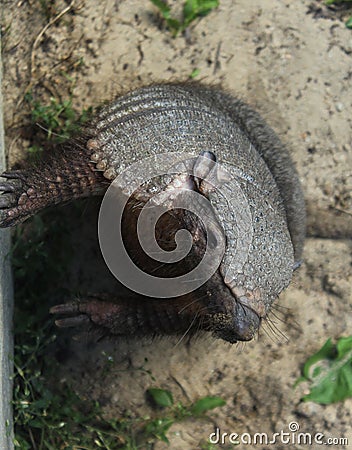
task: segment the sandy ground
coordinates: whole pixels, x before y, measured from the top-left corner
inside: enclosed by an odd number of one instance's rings
[[[71,343],[60,376],[71,380],[79,393],[102,402],[107,415],[116,416],[128,411],[135,414],[151,413],[144,396],[145,390],[153,384],[171,390],[177,399],[186,402],[208,395],[217,395],[227,399],[227,405],[212,414],[214,422],[192,420],[172,427],[169,435],[172,449],[197,449],[218,426],[222,432],[247,433],[288,431],[289,422],[297,422],[302,432],[323,433],[328,437],[347,437],[352,447],[352,400],[328,406],[300,402],[307,386],[292,387],[304,361],[328,339],[351,334],[352,281],[351,224],[352,151],[351,129],[352,115],[352,32],[345,28],[341,13],[330,12],[320,2],[268,0],[221,0],[219,9],[189,28],[187,35],[173,39],[156,18],[156,10],[148,2],[140,0],[98,2],[91,0],[74,3],[71,9],[40,36],[40,32],[49,21],[38,11],[38,4],[33,0],[26,2],[4,2],[3,25],[6,30],[3,41],[5,112],[9,165],[18,161],[29,143],[21,116],[21,99],[27,87],[32,86],[44,95],[67,92],[67,84],[59,74],[62,69],[76,76],[74,99],[76,109],[100,104],[122,90],[161,80],[187,80],[194,69],[200,69],[198,79],[208,83],[220,83],[257,108],[287,144],[296,163],[304,189],[309,213],[309,232],[304,255],[304,263],[290,287],[280,298],[280,320],[276,321],[277,331],[265,326],[257,341],[234,347],[207,337],[179,343],[177,339],[162,339],[154,341],[102,342],[96,345]],[[113,283],[101,261],[97,248],[77,242],[71,274],[73,289],[92,291]],[[304,448],[304,446],[276,444],[275,448]],[[142,366],[153,373],[155,382],[143,371],[137,369]],[[70,4],[57,2],[57,14]],[[87,211],[84,221],[95,220],[92,212]],[[107,355],[115,361],[106,372]],[[72,235],[82,236],[78,224]],[[155,449],[167,448],[164,443],[156,443]],[[265,448],[249,445],[243,448]]]

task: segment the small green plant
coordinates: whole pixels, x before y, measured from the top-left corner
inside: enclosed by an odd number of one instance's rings
[[[190,24],[198,18],[204,16],[208,14],[215,8],[219,6],[219,0],[188,0],[184,3],[183,10],[183,16],[182,21],[172,17],[170,7],[162,0],[151,0],[152,3],[158,8],[160,13],[165,20],[169,29],[172,33],[174,37],[185,30]]]
[[[309,358],[304,365],[301,377],[297,380],[295,385],[303,381],[309,382],[310,393],[303,397],[303,401],[311,401],[323,404],[328,404],[344,400],[352,396],[352,336],[344,338],[340,338],[334,346],[330,337],[320,350]]]
[[[335,4],[344,3],[349,4],[347,3],[352,3],[352,0],[328,0],[325,2],[327,6],[328,5]],[[350,29],[352,29],[352,15],[345,23],[346,27]]]
[[[75,81],[67,73],[62,73],[63,79],[69,83],[68,92],[68,97],[65,101],[54,97],[50,97],[49,101],[38,100],[34,93],[30,91],[26,93],[24,98],[30,110],[30,118],[33,125],[31,140],[32,144],[26,149],[30,156],[35,159],[50,144],[55,144],[63,142],[76,133],[80,128],[90,117],[92,112],[92,108],[84,109],[79,113],[73,106],[73,96],[75,85]]]
[[[166,416],[157,418],[150,421],[144,426],[144,431],[160,440],[169,444],[169,441],[166,434],[169,429],[173,424],[187,419],[191,417],[205,417],[206,413],[214,408],[223,406],[227,403],[222,398],[218,397],[205,397],[198,400],[194,403],[190,405],[184,405],[179,402],[175,404],[171,393],[170,391],[157,388],[150,388],[147,393],[151,398],[156,406],[167,410]]]
[[[196,68],[197,69],[194,69],[191,73],[189,77],[191,78],[189,79],[195,79],[200,73],[200,69]]]
[[[53,97],[50,98],[50,103],[46,105],[37,100],[35,100],[31,92],[30,92],[25,95],[25,99],[31,107],[31,119],[33,124],[37,124],[47,132],[46,139],[48,140],[55,139],[56,142],[61,142],[65,140],[78,130],[80,125],[86,122],[91,113],[91,108],[82,111],[80,114],[75,111],[72,104],[72,95],[66,100],[61,101]]]

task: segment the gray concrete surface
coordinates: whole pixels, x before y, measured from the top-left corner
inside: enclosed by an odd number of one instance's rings
[[[11,378],[13,370],[12,358],[13,350],[12,316],[13,312],[13,297],[12,282],[10,262],[8,256],[10,248],[10,230],[0,230],[0,364],[1,364],[0,377],[0,450],[9,450],[13,449],[13,426],[11,401],[12,399],[12,383]],[[2,76],[2,65],[0,60],[0,173],[2,173],[5,166],[4,134],[3,119],[1,82]]]

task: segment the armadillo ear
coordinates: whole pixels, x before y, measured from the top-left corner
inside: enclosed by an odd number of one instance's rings
[[[217,189],[222,182],[219,166],[217,163],[217,159],[214,153],[210,151],[202,151],[195,159],[190,173],[182,173],[176,176],[171,183],[167,187],[164,191],[169,191],[175,189],[181,189],[197,191],[205,196]]]
[[[192,191],[197,192],[206,197],[220,187],[223,183],[228,181],[228,175],[216,161],[216,157],[214,153],[210,151],[202,151],[198,156],[186,161],[186,164],[180,166],[180,171],[164,189],[156,197],[151,199],[152,204],[172,209],[174,205],[173,201],[177,195],[183,191]]]
[[[215,191],[223,184],[231,180],[230,175],[226,170],[225,171],[217,161],[217,159],[214,153],[210,151],[202,151],[197,158],[194,164],[193,169],[193,173],[194,181],[200,193],[206,196]]]
[[[201,184],[203,180],[207,178],[215,166],[216,161],[216,157],[214,153],[210,151],[201,151],[194,164],[193,170],[194,176],[199,185]]]
[[[218,181],[216,162],[216,157],[214,153],[210,151],[203,151],[192,161],[192,165],[186,171],[175,176],[172,181],[164,190],[164,192],[170,194],[171,191],[182,191],[180,190],[197,191],[206,196],[208,192],[210,192],[215,189],[215,186],[218,186],[219,182],[213,184],[213,181]]]

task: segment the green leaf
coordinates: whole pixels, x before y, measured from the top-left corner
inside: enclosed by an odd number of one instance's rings
[[[297,381],[308,381],[310,384],[310,393],[303,397],[303,401],[312,401],[323,404],[328,404],[341,401],[352,396],[352,336],[344,338],[340,338],[334,346],[329,338],[321,349],[307,360],[303,368],[303,376]]]
[[[180,30],[181,28],[181,25],[179,21],[171,17],[170,8],[168,5],[161,0],[151,0],[151,1],[159,10],[163,18],[165,19],[170,30],[172,30],[175,37]]]
[[[303,375],[306,379],[310,379],[310,371],[311,367],[319,361],[322,360],[326,359],[330,359],[334,357],[335,351],[331,338],[329,338],[320,350],[309,358],[306,362],[303,369]]]
[[[352,29],[352,15],[346,22],[345,24],[347,28]]]
[[[192,79],[196,78],[199,74],[200,73],[200,69],[196,68],[197,69],[194,69],[190,75],[191,80]]]
[[[219,397],[204,397],[195,402],[192,406],[191,409],[192,414],[196,415],[200,415],[214,408],[224,406],[226,403],[226,401]]]
[[[171,18],[170,11],[170,7],[165,3],[161,0],[151,0],[151,1],[159,10],[162,15],[165,19],[169,19]]]
[[[167,19],[167,23],[168,27],[172,30],[175,36],[176,36],[181,29],[182,27],[179,21],[175,19],[171,18],[169,19]]]
[[[151,397],[157,406],[164,407],[169,407],[173,405],[173,399],[172,395],[170,391],[157,388],[151,388],[147,390],[147,392]]]
[[[168,444],[169,444],[169,441],[166,435],[166,433],[174,422],[175,421],[171,418],[161,418],[153,420],[146,425],[145,430],[148,433],[154,436],[158,439]]]
[[[207,15],[212,9],[216,8],[219,4],[219,0],[186,0],[183,10],[184,18],[184,25],[187,26],[198,17]]]
[[[44,422],[39,419],[34,419],[29,421],[29,426],[32,427],[42,429],[45,424]]]

